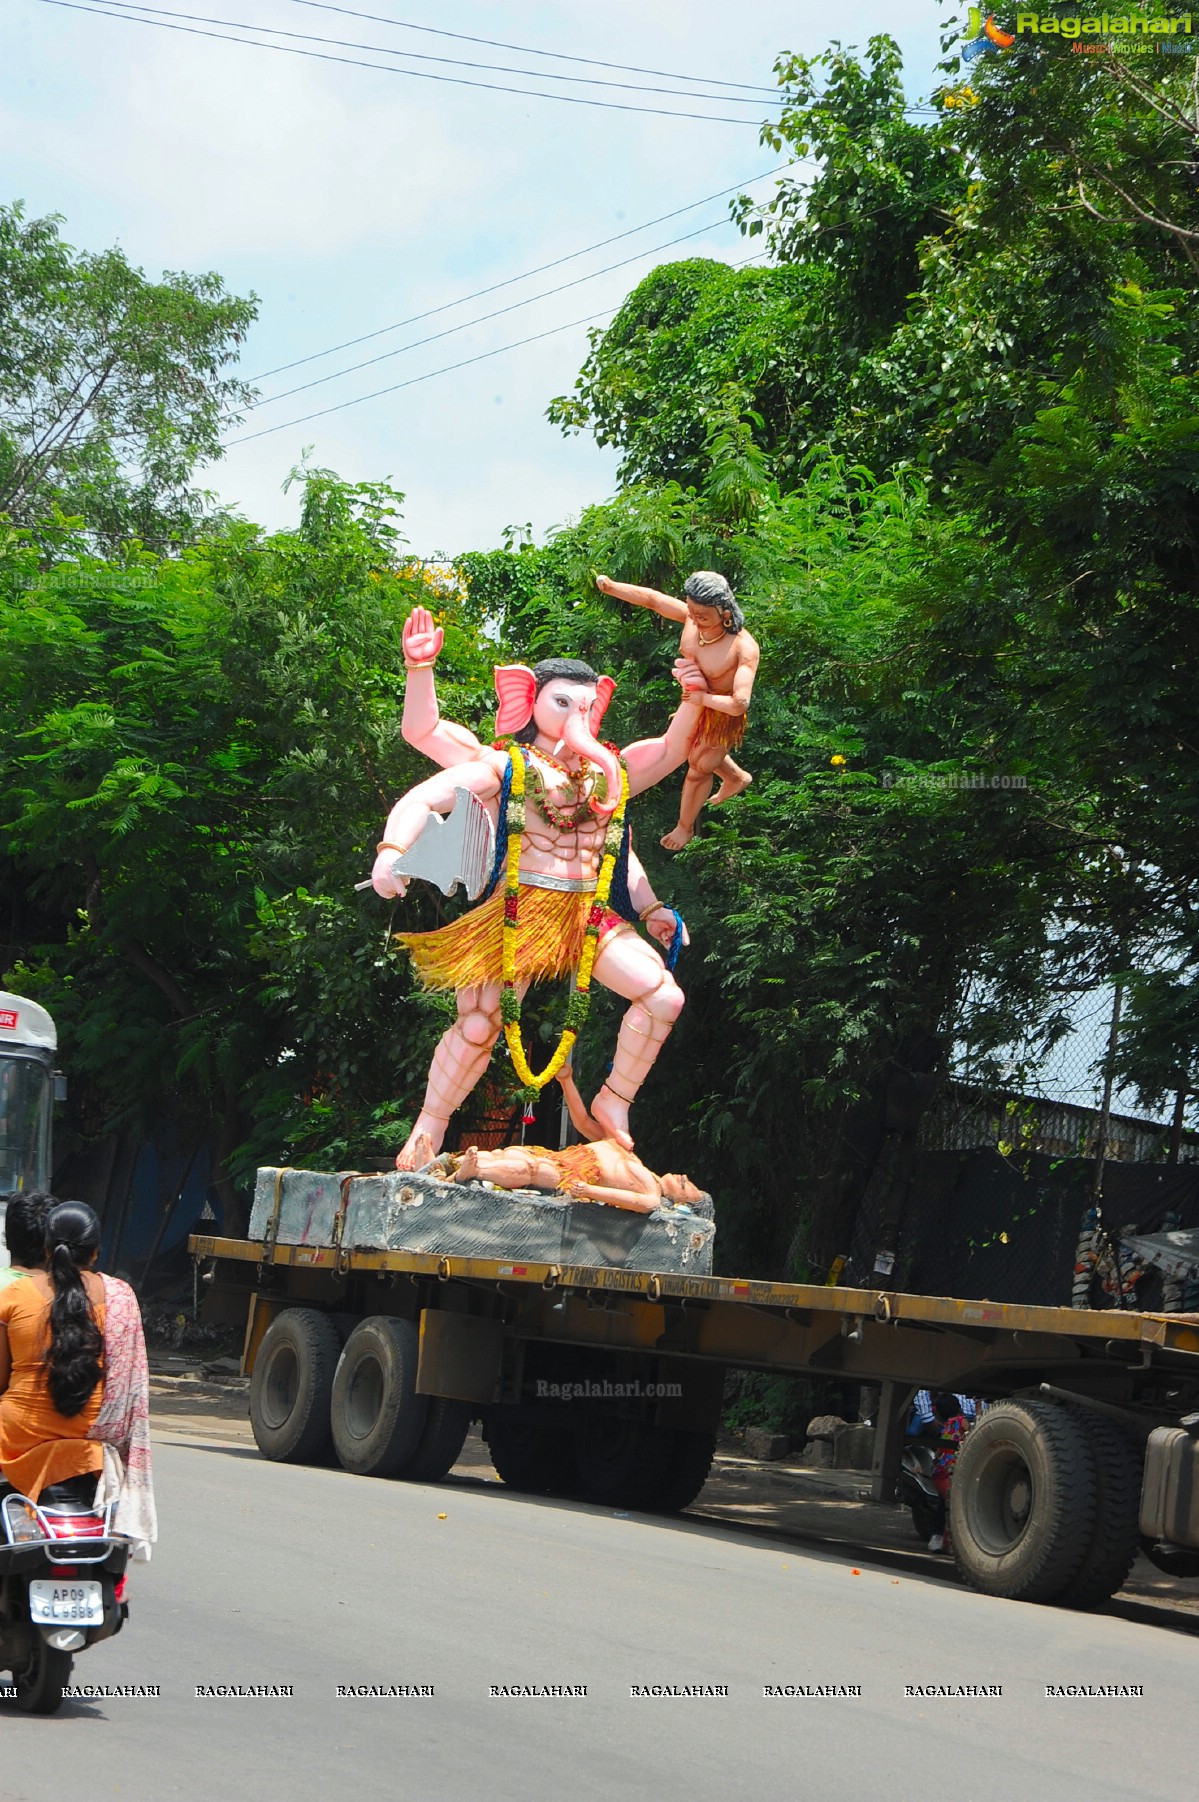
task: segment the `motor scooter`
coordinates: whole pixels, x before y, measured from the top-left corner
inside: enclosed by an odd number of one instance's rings
[[[0,1485],[0,1696],[28,1713],[51,1714],[60,1707],[71,1678],[75,1654],[119,1632],[128,1616],[126,1591],[129,1542],[112,1534],[113,1502],[99,1509],[65,1498],[59,1485],[44,1490],[37,1503],[9,1487]]]

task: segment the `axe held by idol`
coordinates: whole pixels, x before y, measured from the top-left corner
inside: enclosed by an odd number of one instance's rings
[[[420,878],[435,884],[448,898],[462,882],[469,900],[474,901],[484,890],[492,872],[495,850],[495,830],[487,809],[473,792],[464,787],[456,787],[453,809],[447,814],[432,813],[426,826],[405,853],[396,856],[390,868],[394,877]],[[372,886],[370,878],[353,885],[358,892]]]

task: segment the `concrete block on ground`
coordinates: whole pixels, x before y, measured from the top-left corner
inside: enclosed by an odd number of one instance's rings
[[[416,1173],[392,1172],[381,1176],[287,1169],[279,1186],[278,1243],[330,1246],[339,1210],[346,1209],[340,1243],[346,1248],[405,1250],[441,1255],[607,1266],[666,1273],[711,1274],[715,1225],[710,1197],[691,1213],[664,1207],[646,1215],[531,1191],[506,1192],[475,1183],[459,1185]],[[277,1168],[259,1169],[249,1237],[263,1239],[275,1207]]]
[[[875,1430],[873,1426],[862,1423],[843,1424],[833,1432],[831,1466],[836,1469],[867,1470],[871,1469]]]
[[[760,1427],[751,1427],[746,1430],[744,1445],[746,1454],[753,1458],[768,1461],[777,1461],[786,1456],[790,1443],[788,1436],[770,1431]]]

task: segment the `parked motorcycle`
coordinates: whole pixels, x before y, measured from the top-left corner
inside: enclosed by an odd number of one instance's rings
[[[926,1544],[935,1536],[944,1533],[946,1514],[945,1502],[933,1479],[932,1473],[938,1449],[927,1443],[910,1441],[903,1447],[897,1492],[899,1501],[910,1510],[916,1536]]]
[[[112,1533],[113,1504],[101,1509],[55,1499],[55,1490],[45,1491],[37,1504],[10,1488],[0,1498],[0,1673],[12,1671],[11,1684],[0,1675],[0,1696],[9,1695],[24,1712],[49,1715],[60,1707],[71,1678],[75,1654],[119,1632],[128,1616],[126,1568],[131,1547]]]

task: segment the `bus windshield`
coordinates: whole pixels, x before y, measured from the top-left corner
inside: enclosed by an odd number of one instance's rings
[[[50,1179],[49,1162],[52,1107],[52,1083],[50,1070],[36,1058],[10,1056],[0,1052],[0,1195],[46,1188]]]

